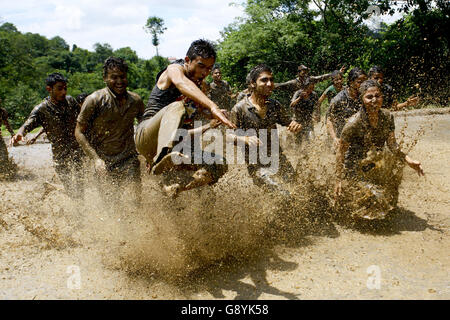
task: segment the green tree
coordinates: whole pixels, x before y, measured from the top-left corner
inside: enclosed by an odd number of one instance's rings
[[[158,46],[160,42],[159,40],[159,36],[162,35],[166,29],[168,28],[164,27],[164,20],[161,18],[154,16],[153,17],[149,17],[145,26],[144,25],[144,30],[152,35],[152,44],[155,46],[156,50],[156,55],[159,56],[158,50]]]

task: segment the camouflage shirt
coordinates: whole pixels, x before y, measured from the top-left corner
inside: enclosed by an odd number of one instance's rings
[[[144,112],[145,107],[139,95],[131,92],[127,92],[125,105],[121,106],[115,94],[107,87],[99,90],[88,96],[83,104],[81,111],[78,117],[78,122],[82,125],[87,127],[86,137],[100,158],[104,160],[109,165],[118,163],[126,159],[137,155],[134,139],[134,119],[140,120]]]
[[[40,104],[35,107],[22,127],[25,131],[27,133],[36,128],[42,126],[52,146],[53,157],[56,162],[64,162],[68,159],[71,159],[74,153],[78,153],[81,150],[79,145],[75,138],[76,119],[80,111],[79,105],[74,98],[70,96],[66,96],[64,102],[55,105],[48,96],[41,104]]]

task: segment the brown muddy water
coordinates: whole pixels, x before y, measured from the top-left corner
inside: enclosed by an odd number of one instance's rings
[[[143,172],[144,208],[137,210],[126,203],[126,189],[119,208],[110,208],[101,201],[90,174],[86,177],[88,186],[84,203],[73,202],[61,189],[52,167],[50,146],[46,144],[9,148],[10,155],[20,168],[16,181],[0,181],[0,299],[449,299],[450,199],[450,114],[407,117],[400,114],[396,119],[396,134],[406,150],[411,149],[410,156],[421,161],[426,175],[419,178],[411,168],[404,168],[404,179],[400,188],[399,209],[390,220],[378,225],[347,225],[334,218],[330,205],[333,183],[334,157],[322,140],[324,127],[316,126],[318,141],[305,158],[304,151],[292,148],[292,138],[282,130],[286,153],[294,166],[298,163],[301,173],[298,183],[290,187],[296,201],[291,204],[263,193],[253,185],[245,170],[238,166],[232,167],[215,187],[188,192],[175,199],[165,198],[159,190],[157,180]],[[51,189],[45,182],[53,183]]]

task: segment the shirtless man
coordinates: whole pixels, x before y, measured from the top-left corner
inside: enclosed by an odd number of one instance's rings
[[[103,68],[103,78],[107,86],[89,95],[84,102],[78,118],[75,133],[76,138],[85,153],[93,162],[99,185],[101,195],[107,203],[118,202],[115,192],[126,184],[130,183],[132,187],[132,202],[139,207],[141,200],[141,187],[140,164],[134,141],[134,119],[140,120],[144,111],[144,105],[138,94],[127,91],[128,82],[127,77],[128,66],[122,58],[109,57],[105,62]],[[107,190],[103,187],[107,184],[116,186],[116,190]]]
[[[77,142],[74,135],[77,117],[80,111],[79,105],[73,97],[67,95],[67,80],[59,73],[53,73],[48,76],[46,80],[46,89],[50,95],[40,104],[35,107],[26,121],[11,139],[11,144],[13,145],[24,138],[28,132],[40,126],[42,126],[52,146],[53,159],[55,163],[55,169],[68,195],[73,198],[78,199],[83,197],[84,193],[84,180],[82,169],[83,152]]]
[[[230,122],[216,104],[208,98],[206,94],[201,90],[205,88],[204,83],[205,77],[209,74],[215,62],[216,54],[214,47],[208,40],[196,40],[191,45],[187,52],[185,59],[176,61],[158,74],[156,83],[151,93],[141,121],[138,125],[135,138],[137,151],[146,158],[148,167],[153,174],[160,174],[168,171],[179,162],[174,159],[186,159],[187,155],[183,155],[179,152],[172,152],[174,146],[180,142],[178,129],[182,128],[185,124],[185,119],[189,119],[194,111],[206,114],[231,128],[235,128],[234,124]],[[194,174],[193,178],[198,181],[191,184],[198,186],[211,183],[209,178],[202,174]],[[203,131],[208,129],[210,124],[198,130]]]
[[[382,68],[378,66],[373,66],[369,71],[369,79],[375,80],[379,82],[381,86],[384,98],[383,108],[394,111],[398,111],[410,106],[416,106],[419,102],[419,97],[415,97],[411,96],[406,101],[402,103],[398,103],[394,98],[394,94],[393,89],[389,84],[384,83],[384,72]]]

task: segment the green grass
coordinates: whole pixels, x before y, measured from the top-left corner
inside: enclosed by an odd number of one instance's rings
[[[1,130],[2,136],[10,136],[10,133],[9,132],[3,124],[1,127]],[[39,127],[35,129],[30,132],[30,133],[34,133],[33,134],[38,132],[41,128],[42,127]],[[20,129],[13,129],[14,133],[18,133],[16,132]]]

